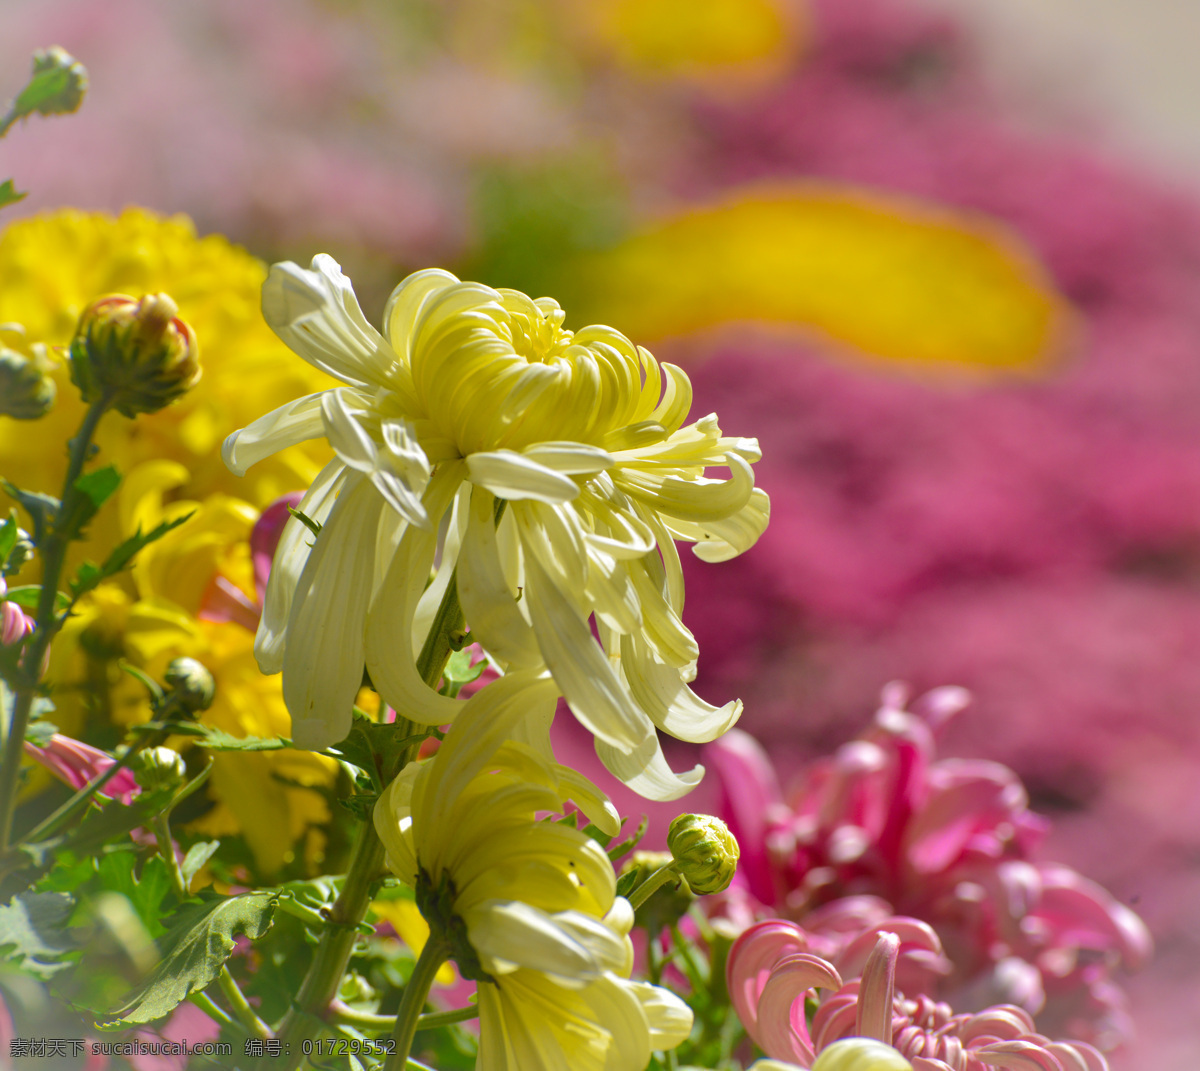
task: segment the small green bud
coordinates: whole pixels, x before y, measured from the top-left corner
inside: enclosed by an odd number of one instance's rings
[[[693,891],[699,894],[717,893],[728,887],[735,873],[740,853],[738,844],[726,825],[718,818],[708,815],[684,814],[673,819],[668,830],[668,846],[680,872],[687,880]]]
[[[192,658],[182,657],[174,660],[168,665],[164,680],[177,703],[189,714],[197,714],[211,707],[215,694],[215,682],[211,673],[203,664]]]
[[[14,350],[0,346],[0,414],[23,420],[35,420],[45,415],[52,408],[56,395],[56,385],[48,373],[46,362],[37,356],[28,357]]]
[[[80,390],[84,401],[90,405],[108,396],[113,407],[126,416],[154,412],[175,401],[198,382],[201,375],[196,338],[190,326],[177,315],[177,305],[167,294],[149,294],[138,300],[121,294],[100,298],[83,312],[70,347],[71,380]]]
[[[183,758],[173,749],[165,747],[154,747],[138,752],[132,763],[136,780],[143,790],[148,791],[159,789],[173,790],[181,786],[186,779],[186,768]]]
[[[73,113],[80,107],[88,88],[88,76],[85,67],[61,47],[53,46],[33,54],[33,79],[17,99],[16,107],[23,115],[35,112],[45,115]]]

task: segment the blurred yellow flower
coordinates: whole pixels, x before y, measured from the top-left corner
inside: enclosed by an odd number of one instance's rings
[[[333,385],[320,371],[297,362],[261,319],[258,296],[267,270],[261,262],[220,236],[198,237],[186,217],[165,218],[133,207],[116,216],[72,210],[56,211],[13,223],[0,236],[0,325],[19,324],[21,330],[5,332],[9,339],[23,338],[24,347],[45,343],[51,357],[69,343],[80,314],[95,298],[118,291],[138,297],[157,290],[170,294],[199,340],[204,377],[179,403],[132,421],[109,413],[98,431],[99,463],[115,463],[127,482],[136,479],[139,465],[165,458],[182,465],[178,494],[198,500],[219,492],[235,492],[260,509],[283,492],[306,487],[330,453],[324,443],[302,444],[272,457],[248,480],[235,480],[220,462],[219,445],[229,429],[244,425],[263,411],[301,394]],[[29,449],[30,425],[0,420],[0,474],[22,488],[58,494],[67,463],[65,444],[80,424],[83,406],[61,363],[55,374],[59,394],[53,411],[36,426],[42,449]],[[93,523],[83,556],[99,558],[121,538],[117,513],[110,502]]]
[[[582,315],[620,323],[631,336],[654,340],[737,323],[754,322],[805,331],[828,343],[891,363],[924,367],[955,366],[994,372],[1036,370],[1060,354],[1073,332],[1074,315],[1041,264],[1011,231],[981,215],[954,211],[891,194],[811,183],[733,191],[718,201],[678,212],[580,264],[574,286],[587,303]]]

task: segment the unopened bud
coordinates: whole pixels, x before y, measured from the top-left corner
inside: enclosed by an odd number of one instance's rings
[[[687,880],[692,890],[698,894],[718,893],[728,887],[735,873],[740,853],[738,844],[726,825],[718,818],[707,815],[685,814],[674,818],[668,829],[668,846],[679,871]]]
[[[126,416],[154,412],[177,400],[199,380],[201,374],[196,338],[190,326],[178,316],[176,303],[166,294],[158,293],[136,299],[123,295],[113,295],[97,300],[83,312],[70,347],[71,378],[89,405],[108,397],[111,405]]]
[[[138,783],[144,791],[160,789],[173,790],[181,786],[186,778],[186,768],[183,758],[173,749],[165,747],[154,747],[138,752],[133,762],[134,773]]]
[[[0,347],[0,414],[23,420],[35,420],[45,415],[52,408],[56,395],[56,385],[49,375],[45,362],[37,357],[29,357],[8,348]]]
[[[88,88],[88,75],[83,65],[61,47],[53,46],[33,54],[33,78],[14,103],[16,110],[25,116],[34,112],[44,115],[72,113],[80,107]]]
[[[187,713],[196,714],[208,709],[212,704],[215,694],[215,682],[211,673],[203,664],[192,658],[182,657],[174,660],[168,665],[164,680],[177,702]]]

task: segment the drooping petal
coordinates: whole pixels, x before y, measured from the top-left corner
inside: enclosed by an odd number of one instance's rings
[[[666,801],[677,799],[691,791],[703,777],[704,767],[699,764],[686,773],[678,774],[671,770],[664,757],[657,735],[652,730],[649,738],[630,753],[621,751],[598,737],[595,742],[595,750],[602,763],[615,776],[638,794],[648,799]]]
[[[322,436],[321,401],[326,392],[319,392],[299,398],[266,414],[245,427],[228,435],[222,446],[222,460],[232,473],[240,478],[255,463],[293,445]]]
[[[707,743],[717,739],[735,725],[742,712],[741,700],[733,700],[719,708],[706,703],[694,694],[680,676],[679,671],[655,659],[644,642],[634,635],[622,636],[621,649],[624,672],[634,698],[658,728],[676,738],[694,743]]]
[[[475,484],[486,489],[498,497],[510,500],[533,500],[553,504],[569,501],[578,497],[580,489],[574,480],[527,455],[508,450],[472,453],[467,459],[469,478]]]
[[[797,953],[785,957],[773,967],[760,995],[757,1011],[757,1032],[764,1050],[770,1055],[807,1064],[815,1057],[805,1019],[805,1002],[802,995],[814,988],[838,989],[842,981],[833,966],[820,957],[807,953]]]
[[[353,699],[361,686],[363,663],[363,623],[371,595],[377,525],[383,502],[365,479],[348,480],[300,576],[287,628],[287,644],[283,660],[283,694],[292,719],[292,737],[296,748],[318,750],[343,739],[351,727]]]
[[[264,319],[287,346],[309,363],[352,386],[367,387],[389,386],[389,371],[397,363],[395,354],[385,340],[366,320],[362,313],[349,280],[330,256],[321,253],[313,259],[310,271],[292,262],[274,264],[263,287],[262,304]]]
[[[639,1000],[649,1025],[651,1048],[658,1050],[672,1049],[687,1039],[692,1029],[694,1015],[690,1007],[675,994],[662,987],[640,982],[628,982],[627,986]]]
[[[552,976],[562,984],[579,985],[598,976],[602,967],[589,948],[568,929],[557,924],[555,918],[520,901],[489,901],[468,908],[463,914],[471,943],[489,973],[506,974],[523,967]]]

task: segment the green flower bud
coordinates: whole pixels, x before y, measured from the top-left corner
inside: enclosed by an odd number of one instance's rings
[[[84,401],[91,404],[108,396],[113,407],[126,416],[154,412],[177,400],[199,380],[201,373],[195,336],[190,326],[177,316],[177,305],[168,295],[157,293],[136,300],[122,294],[101,298],[84,311],[70,346],[71,381],[80,389]]]
[[[726,825],[720,819],[707,815],[683,814],[673,819],[668,830],[668,846],[680,872],[685,876],[693,891],[700,895],[720,892],[729,886],[735,872],[740,853],[739,846]]]
[[[215,682],[211,673],[203,664],[192,658],[182,657],[174,660],[168,665],[164,680],[179,705],[189,714],[196,714],[210,708],[215,695]]]
[[[173,749],[165,747],[155,747],[138,752],[132,762],[137,783],[146,791],[161,789],[173,791],[182,785],[186,779],[186,768],[183,758]]]
[[[17,100],[18,110],[25,104],[24,115],[34,111],[44,115],[73,113],[80,107],[88,88],[88,76],[85,67],[61,47],[53,46],[33,54],[33,80]]]
[[[8,348],[0,347],[0,415],[5,415],[21,420],[35,420],[45,415],[52,408],[56,395],[56,385],[47,373],[48,369],[45,362],[36,356],[29,357]]]

